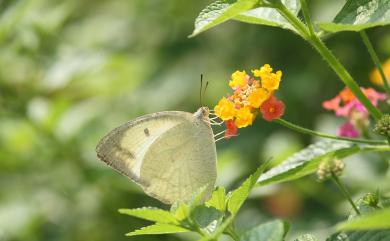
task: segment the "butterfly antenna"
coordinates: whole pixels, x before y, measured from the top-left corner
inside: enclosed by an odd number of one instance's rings
[[[199,103],[201,107],[202,105],[202,95],[203,81],[203,74],[201,74],[200,79],[200,84],[199,97],[200,103]]]
[[[203,91],[203,95],[201,96],[205,97],[205,94],[209,83],[207,80],[205,87]]]

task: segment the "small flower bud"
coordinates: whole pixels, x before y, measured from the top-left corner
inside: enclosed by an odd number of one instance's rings
[[[362,199],[362,201],[363,203],[373,207],[377,207],[378,206],[379,198],[377,193],[367,193],[367,195],[366,193]]]
[[[390,114],[384,114],[381,118],[375,125],[374,129],[373,130],[374,132],[380,135],[386,136],[390,136]]]
[[[330,160],[326,160],[322,161],[318,167],[317,172],[317,176],[319,180],[320,181],[324,181],[328,179],[332,176],[332,174],[336,176],[340,176],[345,166],[345,164],[341,161],[343,160],[336,159],[332,159]]]
[[[342,160],[338,159],[334,159],[336,160],[333,160],[332,172],[337,176],[341,176],[342,173],[344,169],[345,165]]]

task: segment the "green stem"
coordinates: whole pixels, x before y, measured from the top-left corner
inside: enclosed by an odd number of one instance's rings
[[[368,36],[364,30],[362,30],[361,32],[360,30],[360,35],[371,57],[371,58],[379,71],[380,74],[384,84],[384,87],[389,97],[390,95],[390,87],[380,61],[376,53],[370,40]]]
[[[370,146],[366,146],[360,147],[360,151],[363,152],[390,152],[390,147],[387,145],[374,145]]]
[[[306,1],[307,0],[300,0],[301,8],[302,12],[310,33],[311,35],[315,35],[316,34],[314,28],[314,26],[311,20],[309,13],[308,7]]]
[[[235,231],[233,226],[231,224],[225,231],[225,233],[229,235],[233,240],[237,241],[241,240],[240,239],[238,235]]]
[[[305,25],[292,13],[280,2],[273,4],[278,11],[286,20],[292,24],[302,37],[308,41],[320,54],[325,60],[344,83],[352,92],[356,97],[365,107],[368,111],[374,118],[378,120],[383,115],[369,100],[363,93],[359,86],[353,79],[345,68],[326,46],[320,38],[315,34],[310,34]]]
[[[306,25],[302,22],[293,14],[289,11],[281,1],[279,1],[273,4],[274,8],[292,25],[304,39],[308,40],[309,39],[311,35],[307,28],[306,29]]]
[[[344,141],[348,141],[358,143],[371,144],[376,145],[380,144],[381,145],[386,144],[386,141],[373,140],[359,139],[343,137],[328,134],[316,131],[299,126],[283,119],[280,118],[273,121],[293,130],[302,133],[325,138],[339,140]]]
[[[338,187],[340,190],[350,203],[353,208],[358,215],[360,215],[360,212],[355,204],[352,199],[346,188],[336,175],[332,172],[332,179]]]

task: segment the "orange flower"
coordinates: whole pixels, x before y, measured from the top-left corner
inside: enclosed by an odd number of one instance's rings
[[[231,76],[231,80],[229,81],[229,85],[234,91],[232,95],[228,95],[228,97],[223,97],[215,107],[215,114],[224,121],[226,126],[225,139],[227,139],[237,134],[237,128],[243,128],[252,124],[256,116],[257,112],[261,111],[265,119],[270,121],[281,116],[284,112],[284,103],[273,96],[273,92],[277,90],[281,81],[282,73],[281,71],[273,72],[273,70],[269,64],[265,64],[261,68],[252,70],[253,75],[254,77],[249,76],[245,71],[235,71]]]
[[[268,121],[272,121],[280,117],[284,114],[285,107],[284,103],[273,96],[271,96],[268,100],[264,102],[260,109],[262,114],[263,118]]]
[[[349,88],[344,88],[339,94],[339,95],[344,102],[347,103],[352,100],[356,98],[355,97],[352,92]]]
[[[238,130],[233,120],[227,120],[226,122],[225,120],[226,131],[224,137],[226,139],[230,139],[232,137],[237,135]]]
[[[370,80],[375,84],[379,85],[383,85],[383,80],[380,74],[378,69],[374,69],[370,74]],[[390,84],[390,58],[386,60],[385,63],[383,63],[382,67],[384,71],[386,78],[389,84]]]
[[[337,96],[332,99],[325,101],[322,103],[322,107],[326,109],[326,110],[330,110],[337,111],[340,107],[341,101],[341,97],[339,96]]]
[[[235,124],[238,128],[242,128],[252,124],[255,118],[255,115],[252,113],[250,108],[248,107],[244,107],[240,109],[236,112],[236,115]]]
[[[233,119],[234,116],[236,111],[235,107],[233,102],[228,100],[227,98],[223,97],[219,102],[217,106],[215,106],[214,110],[216,115],[223,120],[226,120]]]

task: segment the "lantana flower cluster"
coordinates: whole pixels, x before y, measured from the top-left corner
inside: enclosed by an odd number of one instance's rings
[[[338,134],[340,136],[355,138],[359,136],[362,129],[368,126],[369,122],[369,115],[367,109],[363,105],[353,94],[348,88],[344,88],[338,95],[331,99],[323,102],[322,105],[325,109],[330,110],[335,112],[336,116],[344,117],[348,120],[339,127]],[[372,88],[360,88],[365,95],[371,102],[375,106],[377,106],[379,101],[383,101],[387,99],[387,94],[378,92]]]
[[[227,130],[225,134],[225,138],[228,138],[237,134],[237,129],[246,127],[252,124],[255,119],[258,112],[260,111],[264,119],[268,121],[271,121],[278,118],[284,114],[285,104],[274,96],[274,92],[278,90],[282,75],[281,70],[274,72],[269,64],[266,64],[260,68],[252,70],[253,77],[251,76],[244,71],[237,71],[232,74],[229,83],[229,85],[233,91],[232,95],[229,94],[221,99],[214,109],[216,115],[225,122]]]

